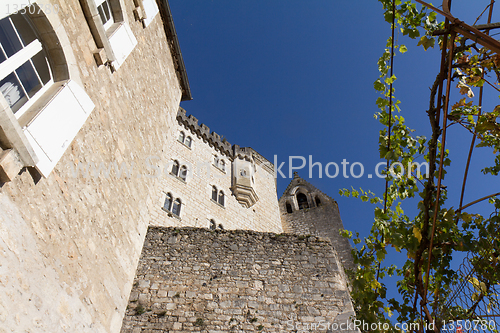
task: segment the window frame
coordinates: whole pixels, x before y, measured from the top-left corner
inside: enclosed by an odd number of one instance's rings
[[[181,180],[185,182],[187,178],[188,173],[188,169],[186,165],[182,165],[179,170],[179,176],[178,176]]]
[[[62,24],[58,14],[54,11],[44,11],[44,6],[38,5],[36,1],[31,1],[29,11],[26,6],[20,10],[25,19],[27,25],[42,47],[51,78],[39,91],[32,95],[31,100],[24,104],[15,114],[3,96],[0,97],[0,126],[6,136],[1,140],[1,149],[14,149],[19,156],[22,165],[36,168],[43,177],[48,177],[80,130],[95,106],[83,88],[79,70],[72,46]],[[12,21],[12,15],[1,13],[1,19],[10,17],[8,21]],[[56,123],[50,123],[50,119],[57,119]]]
[[[171,213],[175,216],[180,217],[182,205],[182,202],[180,198],[176,198],[174,202],[173,203]]]
[[[176,160],[174,160],[173,163],[172,168],[170,173],[175,176],[178,177],[180,168],[180,163]]]
[[[108,65],[113,72],[119,69],[133,50],[137,44],[137,40],[132,32],[128,23],[127,17],[124,13],[124,5],[123,0],[105,0],[110,7],[110,11],[113,17],[113,24],[109,25],[103,23],[99,12],[97,3],[102,4],[104,0],[80,0],[83,10],[85,16],[96,45],[97,49],[94,53],[94,57],[98,66],[104,65]]]
[[[217,201],[221,206],[225,207],[225,195],[223,191],[221,189],[218,194],[218,201]]]
[[[214,185],[213,184],[212,189],[211,200],[215,202],[217,202],[218,196],[218,190],[216,186]]]

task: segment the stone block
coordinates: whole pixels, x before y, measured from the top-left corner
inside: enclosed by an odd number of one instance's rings
[[[0,182],[9,182],[13,180],[19,173],[22,168],[23,168],[23,164],[20,157],[14,149],[7,149],[9,150],[4,150],[0,152]]]

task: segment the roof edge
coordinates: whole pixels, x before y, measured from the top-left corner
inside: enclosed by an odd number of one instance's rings
[[[157,0],[160,5],[160,12],[164,26],[165,32],[169,40],[171,40],[171,51],[175,66],[177,71],[179,75],[179,79],[182,91],[181,101],[192,100],[192,97],[186,70],[181,51],[175,28],[172,15],[168,1],[169,0]]]

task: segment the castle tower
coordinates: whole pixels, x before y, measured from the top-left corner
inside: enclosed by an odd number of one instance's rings
[[[299,177],[296,171],[294,177],[279,200],[279,205],[283,229],[286,233],[292,233],[300,235],[312,235],[327,238],[329,238],[338,254],[345,268],[350,269],[354,268],[351,250],[352,248],[348,240],[340,235],[340,231],[344,229],[337,202],[325,194],[303,179]]]

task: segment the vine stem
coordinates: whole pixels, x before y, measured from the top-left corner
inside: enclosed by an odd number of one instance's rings
[[[391,148],[391,137],[392,115],[392,99],[393,85],[392,78],[393,74],[394,56],[394,51],[395,27],[395,19],[396,11],[395,13],[396,5],[396,0],[392,0],[392,23],[391,30],[392,28],[391,37],[391,49],[390,70],[390,74],[389,97],[389,112],[388,135],[388,152]],[[385,186],[384,205],[384,215],[387,210],[388,188],[388,179],[386,178]],[[381,268],[381,264],[379,261],[378,266],[376,280],[379,281],[379,277]],[[388,157],[386,166],[387,172],[389,171],[390,161]],[[384,243],[384,236],[382,233],[382,243]]]
[[[443,108],[442,143],[441,141],[440,159],[438,177],[437,191],[435,200],[433,222],[431,236],[428,253],[428,261],[425,286],[423,296],[425,302],[427,302],[427,295],[430,276],[430,271],[432,256],[433,243],[435,234],[437,217],[438,213],[441,190],[441,185],[443,173],[443,168],[445,151],[447,122],[447,118],[450,96],[453,56],[455,44],[456,32],[452,29],[450,40],[451,41],[448,62],[448,70],[445,102]],[[446,48],[446,45],[442,46]]]

